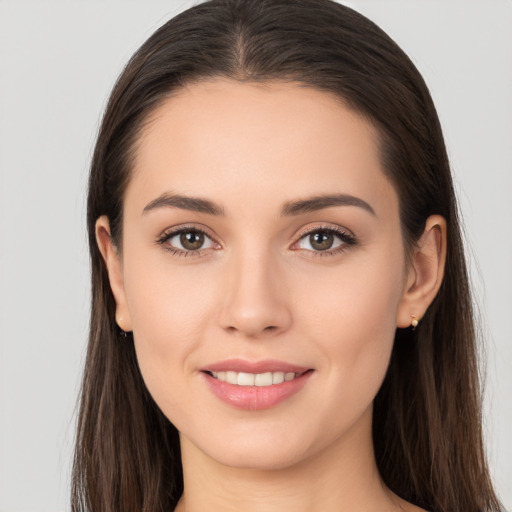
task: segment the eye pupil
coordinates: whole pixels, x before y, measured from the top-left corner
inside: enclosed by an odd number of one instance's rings
[[[201,248],[204,243],[204,234],[196,231],[189,231],[181,233],[180,238],[180,242],[183,248],[187,250],[196,250]]]
[[[319,231],[310,235],[310,243],[313,248],[320,251],[330,249],[334,242],[334,235],[326,231]]]

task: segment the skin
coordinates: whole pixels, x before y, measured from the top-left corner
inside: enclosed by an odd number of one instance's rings
[[[391,493],[381,481],[375,463],[371,435],[372,403],[387,370],[396,327],[409,328],[413,314],[420,320],[439,289],[444,271],[446,227],[443,217],[431,216],[408,265],[405,261],[396,191],[382,171],[378,150],[378,134],[372,125],[330,94],[291,83],[244,84],[224,79],[216,79],[186,86],[160,106],[141,133],[132,177],[125,195],[122,249],[112,245],[107,217],[97,219],[97,240],[107,266],[117,306],[116,319],[122,330],[132,331],[141,372],[155,401],[180,432],[185,489],[177,510],[191,512],[206,510],[283,511],[364,511],[419,510]],[[275,359],[315,369],[302,391],[271,408],[259,411],[238,410],[215,397],[204,383],[200,367],[234,357],[249,360]],[[370,205],[374,214],[357,205],[340,205],[283,217],[282,207],[292,201],[333,193],[355,196]],[[204,198],[223,208],[224,216],[164,206],[144,212],[145,207],[164,193]],[[180,247],[178,236],[158,244],[163,234],[176,227],[198,228],[207,232],[206,245],[183,256],[165,250]],[[356,239],[354,245],[334,237],[335,252],[319,251],[306,234],[322,228],[338,229]]]

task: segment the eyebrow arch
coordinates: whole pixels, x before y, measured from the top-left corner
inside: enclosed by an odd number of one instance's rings
[[[325,208],[337,206],[355,206],[363,209],[376,216],[374,209],[364,200],[354,196],[346,194],[335,194],[333,195],[326,195],[316,196],[302,200],[292,201],[285,203],[281,215],[284,216],[291,216],[311,212]]]
[[[146,205],[143,211],[143,215],[148,212],[158,208],[171,207],[218,216],[222,216],[225,214],[224,209],[213,202],[205,199],[169,193],[163,193],[163,194]]]

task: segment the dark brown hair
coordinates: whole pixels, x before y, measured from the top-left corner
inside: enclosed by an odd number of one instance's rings
[[[330,0],[211,0],[184,11],[157,30],[133,56],[114,87],[101,126],[90,171],[87,220],[92,268],[92,303],[90,335],[81,396],[73,475],[72,510],[98,512],[167,512],[175,506],[183,490],[178,432],[154,403],[143,382],[132,343],[120,339],[115,320],[115,306],[105,266],[95,240],[95,221],[102,215],[108,216],[115,245],[122,249],[123,194],[129,180],[137,139],[149,115],[176,90],[186,84],[223,76],[240,82],[291,81],[334,94],[376,126],[380,135],[383,168],[399,194],[402,229],[406,248],[411,247],[423,232],[428,215],[441,214],[448,224],[446,274],[440,290],[417,330],[397,329],[389,371],[374,403],[373,437],[378,468],[385,483],[402,498],[433,512],[497,512],[500,507],[491,485],[483,447],[481,427],[481,396],[472,305],[449,164],[437,114],[425,83],[408,57],[380,28],[360,14]]]

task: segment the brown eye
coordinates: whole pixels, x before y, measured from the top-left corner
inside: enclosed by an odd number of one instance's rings
[[[311,246],[314,250],[321,251],[328,250],[333,246],[335,239],[333,232],[323,231],[318,231],[309,235],[309,242]]]
[[[169,234],[164,235],[158,242],[166,247],[165,248],[176,254],[184,255],[194,253],[200,254],[202,250],[213,248],[217,244],[205,233],[196,229],[185,229],[175,231]]]
[[[339,229],[320,228],[305,234],[294,244],[292,248],[308,251],[312,253],[324,253],[327,255],[337,253],[356,243],[356,240],[352,234],[343,230]]]
[[[203,233],[196,231],[189,231],[180,233],[180,242],[182,247],[186,250],[192,251],[201,249],[204,243],[205,237]]]

